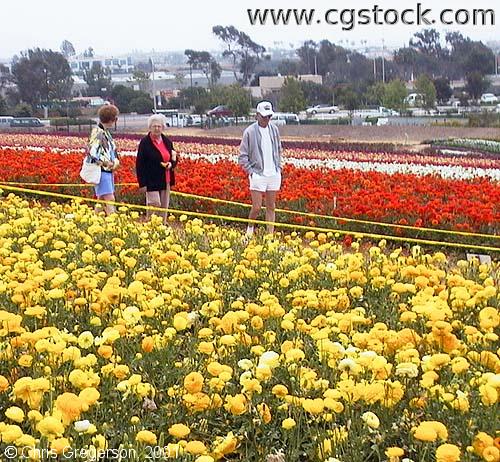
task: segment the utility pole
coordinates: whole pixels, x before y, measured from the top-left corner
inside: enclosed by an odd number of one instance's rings
[[[384,84],[385,82],[385,41],[386,40],[382,39],[382,45],[383,43],[382,52],[382,78]]]
[[[150,58],[151,65],[152,71],[152,81],[153,97],[154,107],[154,111],[156,114],[157,106],[156,94],[155,75],[155,70],[154,63],[152,58]]]
[[[374,57],[373,60],[373,68],[374,76],[374,80],[375,82],[377,78],[376,71],[377,73],[376,66],[376,57]]]

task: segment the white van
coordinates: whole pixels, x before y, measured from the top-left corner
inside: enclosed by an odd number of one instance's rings
[[[404,102],[410,106],[414,107],[422,104],[424,98],[422,94],[416,93],[410,93],[404,100]]]
[[[285,113],[275,112],[272,118],[271,117],[271,122],[278,126],[282,126],[288,124],[296,124],[296,126],[300,122],[297,114],[291,113]]]
[[[0,128],[10,128],[11,122],[13,119],[13,117],[11,116],[1,116],[0,114]]]

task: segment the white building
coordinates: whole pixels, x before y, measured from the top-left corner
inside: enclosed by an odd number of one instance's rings
[[[87,70],[91,69],[94,63],[99,63],[104,68],[110,69],[112,74],[131,73],[134,71],[134,64],[131,56],[121,56],[117,57],[113,56],[100,56],[88,57],[77,56],[67,59],[71,69],[74,74],[80,74]]]

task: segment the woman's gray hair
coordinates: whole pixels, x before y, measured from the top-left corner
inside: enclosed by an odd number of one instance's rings
[[[153,123],[158,122],[162,124],[164,128],[165,126],[166,128],[166,117],[162,114],[154,114],[148,118],[148,129],[150,129],[153,124]]]

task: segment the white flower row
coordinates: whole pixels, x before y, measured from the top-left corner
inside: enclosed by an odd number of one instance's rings
[[[289,158],[284,160],[284,163],[292,165],[298,168],[314,169],[318,168],[336,170],[347,169],[367,172],[374,171],[387,174],[410,174],[418,176],[436,175],[446,179],[463,180],[478,178],[488,178],[494,181],[500,181],[500,169],[491,169],[456,166],[428,165],[401,163],[369,162],[361,162],[331,159],[305,159]],[[203,155],[192,153],[183,153],[182,156],[194,160],[204,160],[214,164],[222,160],[230,160],[236,163],[238,158],[235,156],[230,157],[220,154],[209,154]]]

